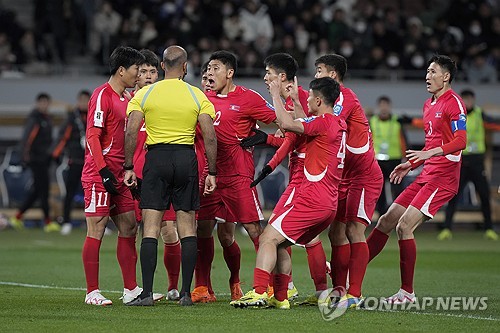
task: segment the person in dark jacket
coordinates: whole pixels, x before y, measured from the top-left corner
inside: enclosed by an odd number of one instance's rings
[[[73,200],[78,189],[81,184],[81,178],[84,162],[85,144],[85,134],[88,108],[88,104],[90,97],[90,92],[86,90],[79,91],[76,107],[68,113],[66,120],[60,128],[58,138],[54,149],[52,152],[52,158],[56,161],[60,162],[63,155],[68,156],[68,171],[64,181],[66,190],[63,207],[63,222],[61,234],[66,235],[70,233],[72,229],[70,214],[73,204]]]
[[[51,101],[51,97],[46,93],[41,93],[37,96],[35,108],[28,117],[26,121],[20,147],[22,159],[22,163],[31,169],[33,177],[33,184],[29,194],[15,216],[10,219],[11,225],[16,229],[24,229],[24,224],[22,217],[24,212],[31,208],[38,198],[41,202],[41,206],[44,216],[44,230],[48,232],[61,230],[59,224],[50,220],[48,199],[49,195],[49,169],[51,161],[51,154],[50,149],[52,142],[52,122],[49,115],[49,108]]]

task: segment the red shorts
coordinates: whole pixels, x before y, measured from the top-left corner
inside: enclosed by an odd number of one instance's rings
[[[451,200],[456,194],[455,192],[440,186],[434,182],[421,183],[413,182],[396,198],[394,202],[406,208],[410,205],[420,210],[426,217],[432,218],[444,204]]]
[[[299,194],[301,185],[304,177],[304,173],[302,168],[302,173],[297,176],[292,176],[292,178],[287,186],[285,190],[282,194],[273,211],[276,215],[276,212],[281,210],[283,207],[291,205],[294,198],[297,198]]]
[[[295,202],[292,206],[281,209],[268,223],[277,230],[281,235],[294,244],[304,246],[307,244],[323,231],[329,227],[335,217],[336,211],[313,208],[302,202]]]
[[[255,187],[250,188],[251,178],[240,176],[232,176],[228,177],[217,177],[217,188],[211,195],[205,196],[201,196],[201,203],[198,215],[198,220],[212,220],[216,219],[220,222],[232,222],[249,223],[259,221],[264,219],[257,193]]]
[[[382,174],[380,174],[381,178],[369,179],[365,178],[363,179],[355,178],[348,180],[342,180],[339,185],[339,195],[336,219],[334,220],[343,223],[352,222],[359,222],[368,225],[371,223],[371,219],[375,210],[376,204],[381,194],[384,181]]]
[[[175,211],[174,211],[172,206],[171,205],[170,209],[165,211],[163,217],[162,221],[176,221],[176,216]],[[143,222],[142,221],[142,211],[139,206],[140,202],[141,201],[134,200],[135,215],[137,223]]]
[[[116,187],[120,195],[112,195],[105,190],[104,185],[100,182],[82,182],[84,192],[85,212],[85,217],[102,216],[114,216],[127,212],[134,211],[134,200],[128,187],[121,182]]]

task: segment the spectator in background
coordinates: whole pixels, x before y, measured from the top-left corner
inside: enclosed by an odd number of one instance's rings
[[[72,227],[70,216],[74,197],[79,187],[81,187],[81,179],[84,161],[85,147],[86,143],[85,139],[85,135],[87,120],[88,105],[90,97],[90,92],[86,90],[79,91],[76,107],[68,113],[65,123],[60,127],[59,134],[54,150],[52,152],[52,158],[60,163],[63,153],[68,157],[68,170],[64,181],[66,193],[64,198],[62,227],[61,232],[62,235],[67,235],[71,233]]]
[[[401,163],[406,150],[406,141],[404,136],[403,129],[397,115],[392,114],[392,100],[387,96],[380,96],[377,100],[377,105],[376,114],[370,118],[370,126],[373,137],[373,143],[376,155],[375,155],[384,177],[384,185],[382,193],[377,203],[376,209],[381,216],[386,213],[390,203],[402,192],[402,185],[393,183],[388,185],[389,177],[394,168]],[[390,200],[386,199],[390,196]]]
[[[498,240],[498,235],[493,229],[491,217],[490,196],[490,187],[485,171],[484,162],[486,149],[485,140],[485,129],[500,130],[500,121],[487,116],[483,112],[482,108],[476,105],[475,94],[472,90],[462,90],[461,95],[467,110],[467,145],[462,155],[462,162],[460,174],[460,181],[458,193],[449,203],[446,209],[446,218],[443,226],[443,230],[437,235],[439,240],[452,239],[453,216],[456,210],[458,198],[463,191],[465,185],[469,182],[473,183],[481,201],[481,208],[484,220],[485,238],[492,240]]]
[[[49,205],[48,201],[49,195],[49,169],[51,161],[50,149],[52,142],[52,122],[49,113],[51,98],[47,93],[41,93],[37,96],[35,108],[26,121],[21,144],[22,161],[31,169],[33,177],[33,185],[28,196],[15,216],[10,219],[11,225],[16,229],[23,229],[24,225],[22,218],[24,212],[31,208],[38,198],[41,202],[41,206],[44,216],[44,231],[49,232],[61,230],[59,224],[50,220],[49,213]]]
[[[271,47],[272,40],[274,36],[274,30],[273,23],[268,12],[268,7],[260,2],[260,0],[246,0],[243,8],[240,12],[240,20],[243,32],[242,36],[242,40],[247,43],[254,43],[260,36],[263,39],[260,43],[269,45],[267,49]]]
[[[472,84],[489,83],[493,83],[493,84],[498,82],[498,74],[494,66],[487,62],[486,54],[483,52],[474,56],[471,62],[470,62],[465,66],[467,81]]]
[[[98,12],[94,14],[90,46],[93,53],[97,58],[100,64],[108,64],[108,56],[114,47],[114,40],[118,35],[122,22],[122,16],[114,10],[110,1],[105,1]]]

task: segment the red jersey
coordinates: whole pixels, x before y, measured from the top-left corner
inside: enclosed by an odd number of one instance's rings
[[[302,201],[309,207],[336,210],[338,198],[338,185],[340,181],[342,173],[346,139],[346,125],[344,121],[336,117],[332,114],[325,114],[320,116],[300,119],[303,123],[304,129],[304,136],[307,136],[306,143],[306,155],[304,163],[304,172],[305,176],[301,185],[301,189],[300,196],[296,199]]]
[[[99,171],[94,160],[93,153],[101,153],[107,166],[117,179],[123,177],[124,149],[124,142],[126,122],[126,111],[128,99],[117,94],[112,88],[109,83],[105,83],[94,90],[89,102],[86,136],[89,140],[89,130],[97,128],[101,128],[99,139],[102,151],[100,152],[92,152],[88,142],[85,151],[85,160],[82,175],[82,181],[89,182],[101,182],[101,178],[98,172]]]
[[[269,164],[273,170],[281,163],[287,154],[289,154],[289,176],[290,180],[294,177],[303,177],[303,170],[306,147],[306,138],[302,136],[298,136],[294,133],[288,132],[279,148],[269,162]],[[298,87],[299,101],[307,117],[309,116],[308,104],[307,100],[310,94],[300,86]],[[294,104],[290,96],[285,101],[285,110],[290,111],[294,109]]]
[[[454,137],[454,132],[466,129],[466,108],[461,97],[450,89],[436,100],[431,98],[426,101],[423,107],[423,116],[425,135],[425,146],[423,150],[429,150],[433,148],[439,147],[452,141]],[[458,191],[460,177],[461,157],[461,150],[455,153],[442,156],[435,156],[425,161],[421,174],[417,177],[416,182],[427,182],[432,181],[437,182],[443,187],[455,192]]]
[[[346,150],[345,165],[343,173],[343,179],[357,178],[365,176],[370,178],[378,167],[373,146],[372,136],[368,121],[361,105],[356,95],[352,90],[341,85],[340,88],[340,93],[333,110],[334,115],[338,116],[346,122],[347,126],[347,135]]]
[[[245,149],[240,146],[240,140],[250,135],[251,128],[255,127],[257,119],[267,124],[275,120],[276,116],[273,106],[266,101],[261,95],[250,89],[237,85],[235,90],[225,95],[207,94],[208,97],[215,107],[216,115],[214,122],[214,126],[217,138],[217,168],[218,176],[231,176],[238,175],[253,178],[255,174],[253,156],[253,149]]]

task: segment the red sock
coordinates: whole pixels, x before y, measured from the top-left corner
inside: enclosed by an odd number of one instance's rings
[[[253,287],[257,293],[261,294],[265,292],[266,292],[267,288],[270,278],[270,273],[264,270],[255,267],[254,272],[254,282]]]
[[[348,293],[356,297],[361,297],[361,292],[362,284],[365,274],[369,256],[369,250],[366,242],[360,242],[351,244],[351,254],[349,264],[349,273],[350,285]]]
[[[292,247],[290,246],[286,248],[286,250],[288,253],[290,257],[291,260],[292,256]],[[292,278],[291,279],[292,274],[292,270],[290,270],[290,281]]]
[[[401,285],[401,289],[403,289],[409,293],[413,293],[413,286],[414,272],[416,261],[416,244],[415,239],[409,239],[405,240],[399,240],[400,255],[400,259]]]
[[[322,291],[327,289],[326,266],[326,256],[322,246],[321,240],[311,245],[306,245],[307,258],[311,277],[313,279],[316,291]]]
[[[389,236],[378,229],[374,228],[367,239],[366,242],[368,246],[369,250],[369,262],[380,253],[385,246],[389,238]]]
[[[338,246],[333,246],[332,253],[332,273],[334,277],[334,287],[340,286],[344,288],[346,287],[346,282],[348,273],[350,256],[351,256],[351,251],[350,244],[345,244]]]
[[[168,278],[169,283],[168,290],[169,291],[173,289],[178,289],[178,281],[180,272],[181,256],[181,251],[180,240],[174,243],[164,243],[164,264],[167,272]]]
[[[20,212],[16,213],[15,218],[21,220],[19,219],[23,219],[22,218],[23,213],[19,211]]]
[[[234,241],[231,245],[227,247],[223,247],[223,256],[228,268],[230,272],[230,277],[229,281],[231,285],[232,284],[240,282],[239,273],[240,269],[241,255],[241,251],[236,241]]]
[[[101,242],[101,240],[89,237],[86,237],[83,247],[82,253],[82,257],[84,268],[88,293],[99,288],[98,279],[99,281],[99,253]]]
[[[50,218],[45,218],[44,221],[44,225],[46,225],[50,224],[51,221]]]
[[[197,261],[195,269],[195,287],[204,286],[208,287],[210,278],[210,271],[214,256],[214,240],[212,236],[208,238],[197,238],[198,250],[198,254]]]
[[[252,241],[254,245],[255,251],[257,254],[259,247],[259,237],[255,238],[251,238]]]
[[[274,285],[274,297],[279,301],[283,301],[288,298],[288,284],[290,280],[291,276],[287,274],[275,274]]]
[[[117,244],[117,257],[121,270],[124,283],[124,288],[132,290],[137,287],[136,276],[137,256],[137,252],[135,244],[136,237],[123,237],[119,236]]]

